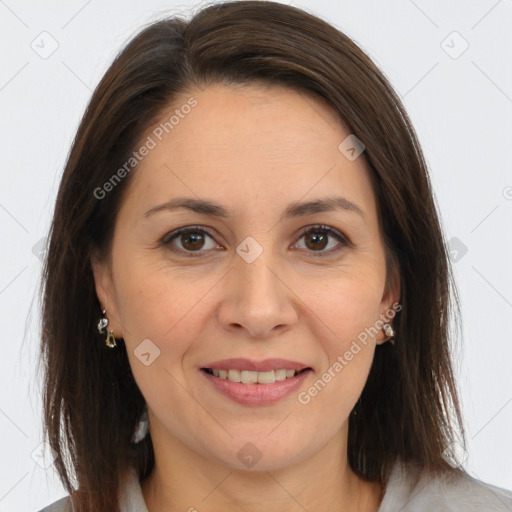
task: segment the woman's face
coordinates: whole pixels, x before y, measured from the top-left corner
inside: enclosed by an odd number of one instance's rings
[[[350,135],[327,105],[315,98],[277,86],[212,86],[180,97],[145,134],[141,143],[151,147],[136,167],[117,217],[110,263],[94,264],[96,288],[116,337],[124,337],[132,371],[148,406],[151,433],[155,446],[235,468],[266,470],[293,465],[346,442],[348,417],[366,382],[376,345],[385,339],[380,329],[370,330],[399,297],[387,290],[384,247],[379,231],[376,204],[364,158],[341,143]],[[261,383],[236,383],[224,378],[224,369],[232,379],[259,379]],[[310,369],[283,381],[287,370]],[[220,370],[218,378],[203,369]]]

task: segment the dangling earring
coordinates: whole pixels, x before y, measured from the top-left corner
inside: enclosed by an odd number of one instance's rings
[[[134,444],[137,444],[143,440],[147,435],[149,431],[149,425],[147,411],[147,406],[145,406],[143,412],[140,417],[136,427],[132,436],[131,442]]]
[[[382,327],[382,329],[388,338],[388,342],[389,340],[392,345],[394,345],[395,341],[394,339],[395,333],[394,329],[392,327],[389,323],[384,323]]]
[[[99,333],[102,334],[105,332],[105,328],[108,326],[109,322],[105,315],[106,315],[106,309],[103,309],[102,316],[99,320],[97,327]],[[115,338],[113,334],[113,330],[111,330],[107,333],[107,337],[105,341],[106,345],[110,348],[116,347],[116,342]]]

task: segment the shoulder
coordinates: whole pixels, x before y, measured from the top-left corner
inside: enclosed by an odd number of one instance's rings
[[[131,466],[127,470],[121,477],[119,500],[119,505],[121,512],[148,512],[144,500],[138,474],[135,467]],[[49,505],[38,512],[74,512],[72,504],[71,497],[67,496]]]
[[[445,512],[480,512],[484,510],[488,512],[512,512],[512,491],[507,490],[481,481],[460,470],[455,470],[442,477],[435,477],[425,472],[420,471],[412,465],[397,462],[394,467],[389,479],[384,497],[378,512],[394,512],[398,510],[405,512],[430,512],[434,510]]]
[[[55,502],[40,510],[39,512],[72,512],[72,506],[70,496],[61,499]]]

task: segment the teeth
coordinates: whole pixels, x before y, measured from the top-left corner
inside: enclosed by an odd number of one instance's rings
[[[240,382],[246,384],[272,384],[277,381],[282,381],[295,375],[299,371],[287,369],[280,369],[262,372],[244,370],[240,371],[235,369],[212,369],[213,375],[222,379],[227,379],[233,382]]]
[[[272,384],[275,382],[275,378],[274,371],[268,371],[266,372],[256,372],[257,374],[257,382],[261,384]]]
[[[230,369],[232,370],[227,370],[227,379],[232,381],[235,382],[240,382],[241,380],[241,372],[238,370]]]
[[[287,375],[287,370],[285,369],[279,369],[274,371],[276,381],[282,381],[286,379]]]
[[[257,383],[258,381],[258,372],[254,371],[242,371],[240,372],[241,382],[245,384],[250,384]]]

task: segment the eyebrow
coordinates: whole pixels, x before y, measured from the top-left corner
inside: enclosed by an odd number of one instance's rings
[[[333,196],[325,198],[305,202],[294,202],[289,205],[281,216],[280,220],[295,218],[312,214],[339,210],[356,213],[365,219],[365,214],[359,206],[343,197],[337,196]],[[179,208],[184,208],[192,211],[196,213],[222,218],[228,218],[234,216],[232,211],[217,203],[208,200],[184,197],[177,197],[167,202],[158,205],[145,212],[144,217],[147,217],[157,212],[164,211],[172,211]]]

